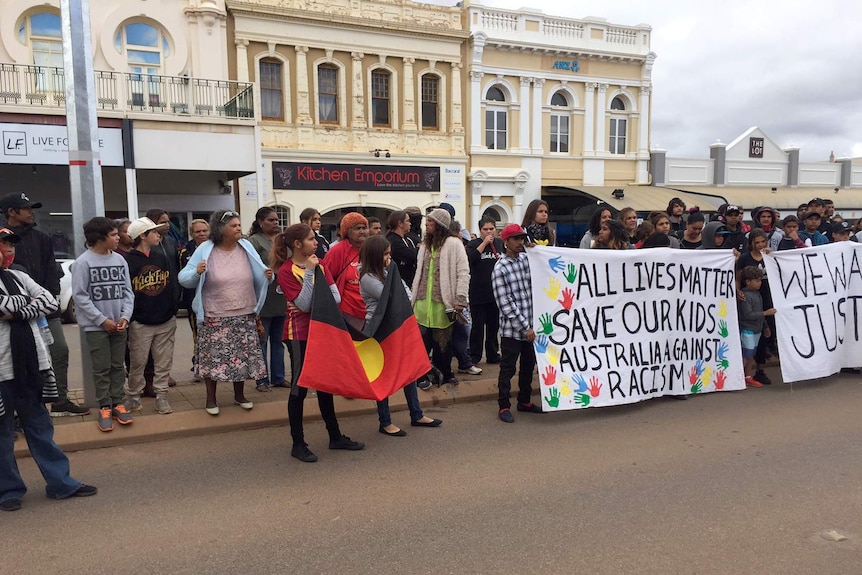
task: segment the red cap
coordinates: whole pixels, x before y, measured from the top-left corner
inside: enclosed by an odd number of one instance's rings
[[[512,223],[508,225],[502,230],[501,235],[502,240],[506,240],[512,237],[523,236],[527,236],[527,232],[520,225]]]

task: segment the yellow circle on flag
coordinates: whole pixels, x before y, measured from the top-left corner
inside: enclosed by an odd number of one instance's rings
[[[361,342],[353,342],[355,346],[361,362],[363,366],[369,382],[373,382],[379,377],[383,370],[384,362],[384,354],[382,349],[378,342],[373,338],[369,338]]]

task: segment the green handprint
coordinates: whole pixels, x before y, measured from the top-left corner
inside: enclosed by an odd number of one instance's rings
[[[724,359],[720,361],[719,364],[722,369],[727,370],[729,366],[729,360],[725,359]]]
[[[553,327],[551,317],[549,313],[544,313],[540,318],[540,322],[543,328],[537,332],[541,334],[550,335],[553,331]]]
[[[559,406],[560,397],[560,393],[558,389],[554,387],[550,389],[550,395],[544,397],[545,400],[550,407],[555,408]]]
[[[723,338],[724,338],[728,337],[729,333],[727,326],[727,324],[725,320],[720,320],[719,323],[719,335]]]
[[[545,354],[546,359],[554,366],[559,366],[560,354],[559,349],[555,346],[549,345]]]
[[[698,382],[694,384],[691,388],[691,393],[696,394],[701,392],[702,388],[702,383]]]
[[[590,395],[585,393],[578,393],[580,394],[575,394],[574,399],[576,404],[584,407],[589,406],[590,402]]]
[[[566,273],[563,275],[568,282],[573,284],[575,282],[577,275],[577,270],[575,264],[570,263],[567,268]]]

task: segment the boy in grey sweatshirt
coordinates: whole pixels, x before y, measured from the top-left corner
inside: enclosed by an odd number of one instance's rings
[[[753,378],[756,367],[755,353],[761,334],[770,337],[770,329],[764,317],[776,314],[775,308],[763,310],[763,302],[760,291],[763,279],[763,270],[755,266],[746,266],[740,272],[740,282],[744,299],[738,300],[738,313],[742,347],[745,381],[748,386],[755,387],[762,387],[761,382]]]
[[[72,268],[72,288],[78,324],[84,331],[91,356],[93,379],[96,397],[100,407],[99,430],[107,432],[113,429],[113,418],[123,425],[132,423],[132,418],[123,403],[124,397],[125,368],[124,361],[128,324],[133,311],[134,299],[128,267],[124,258],[115,252],[119,242],[118,230],[112,220],[102,217],[96,217],[84,224],[84,233],[89,250],[77,258]]]

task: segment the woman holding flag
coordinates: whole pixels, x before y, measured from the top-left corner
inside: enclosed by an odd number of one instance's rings
[[[305,358],[311,317],[312,298],[315,270],[320,264],[336,303],[342,300],[328,268],[323,268],[315,254],[318,246],[314,231],[306,224],[295,224],[290,226],[274,240],[270,262],[277,274],[278,285],[288,302],[288,314],[283,336],[284,341],[292,348],[292,384],[288,405],[288,413],[293,446],[290,455],[304,462],[315,462],[318,458],[308,447],[304,440],[303,421],[303,405],[308,389],[297,384]],[[332,394],[317,390],[319,408],[330,437],[329,449],[362,450],[365,445],[341,434],[334,408],[334,399]]]
[[[364,241],[360,250],[360,291],[366,307],[366,324],[373,317],[384,291],[384,286],[391,262],[391,247],[388,241],[382,236],[373,236]],[[421,427],[438,427],[443,421],[424,416],[419,403],[417,385],[415,380],[403,388],[411,418],[411,425]],[[408,435],[405,431],[392,424],[389,407],[388,398],[377,402],[378,415],[380,424],[379,432],[386,435],[399,437]],[[409,295],[409,289],[401,282],[405,290]]]

